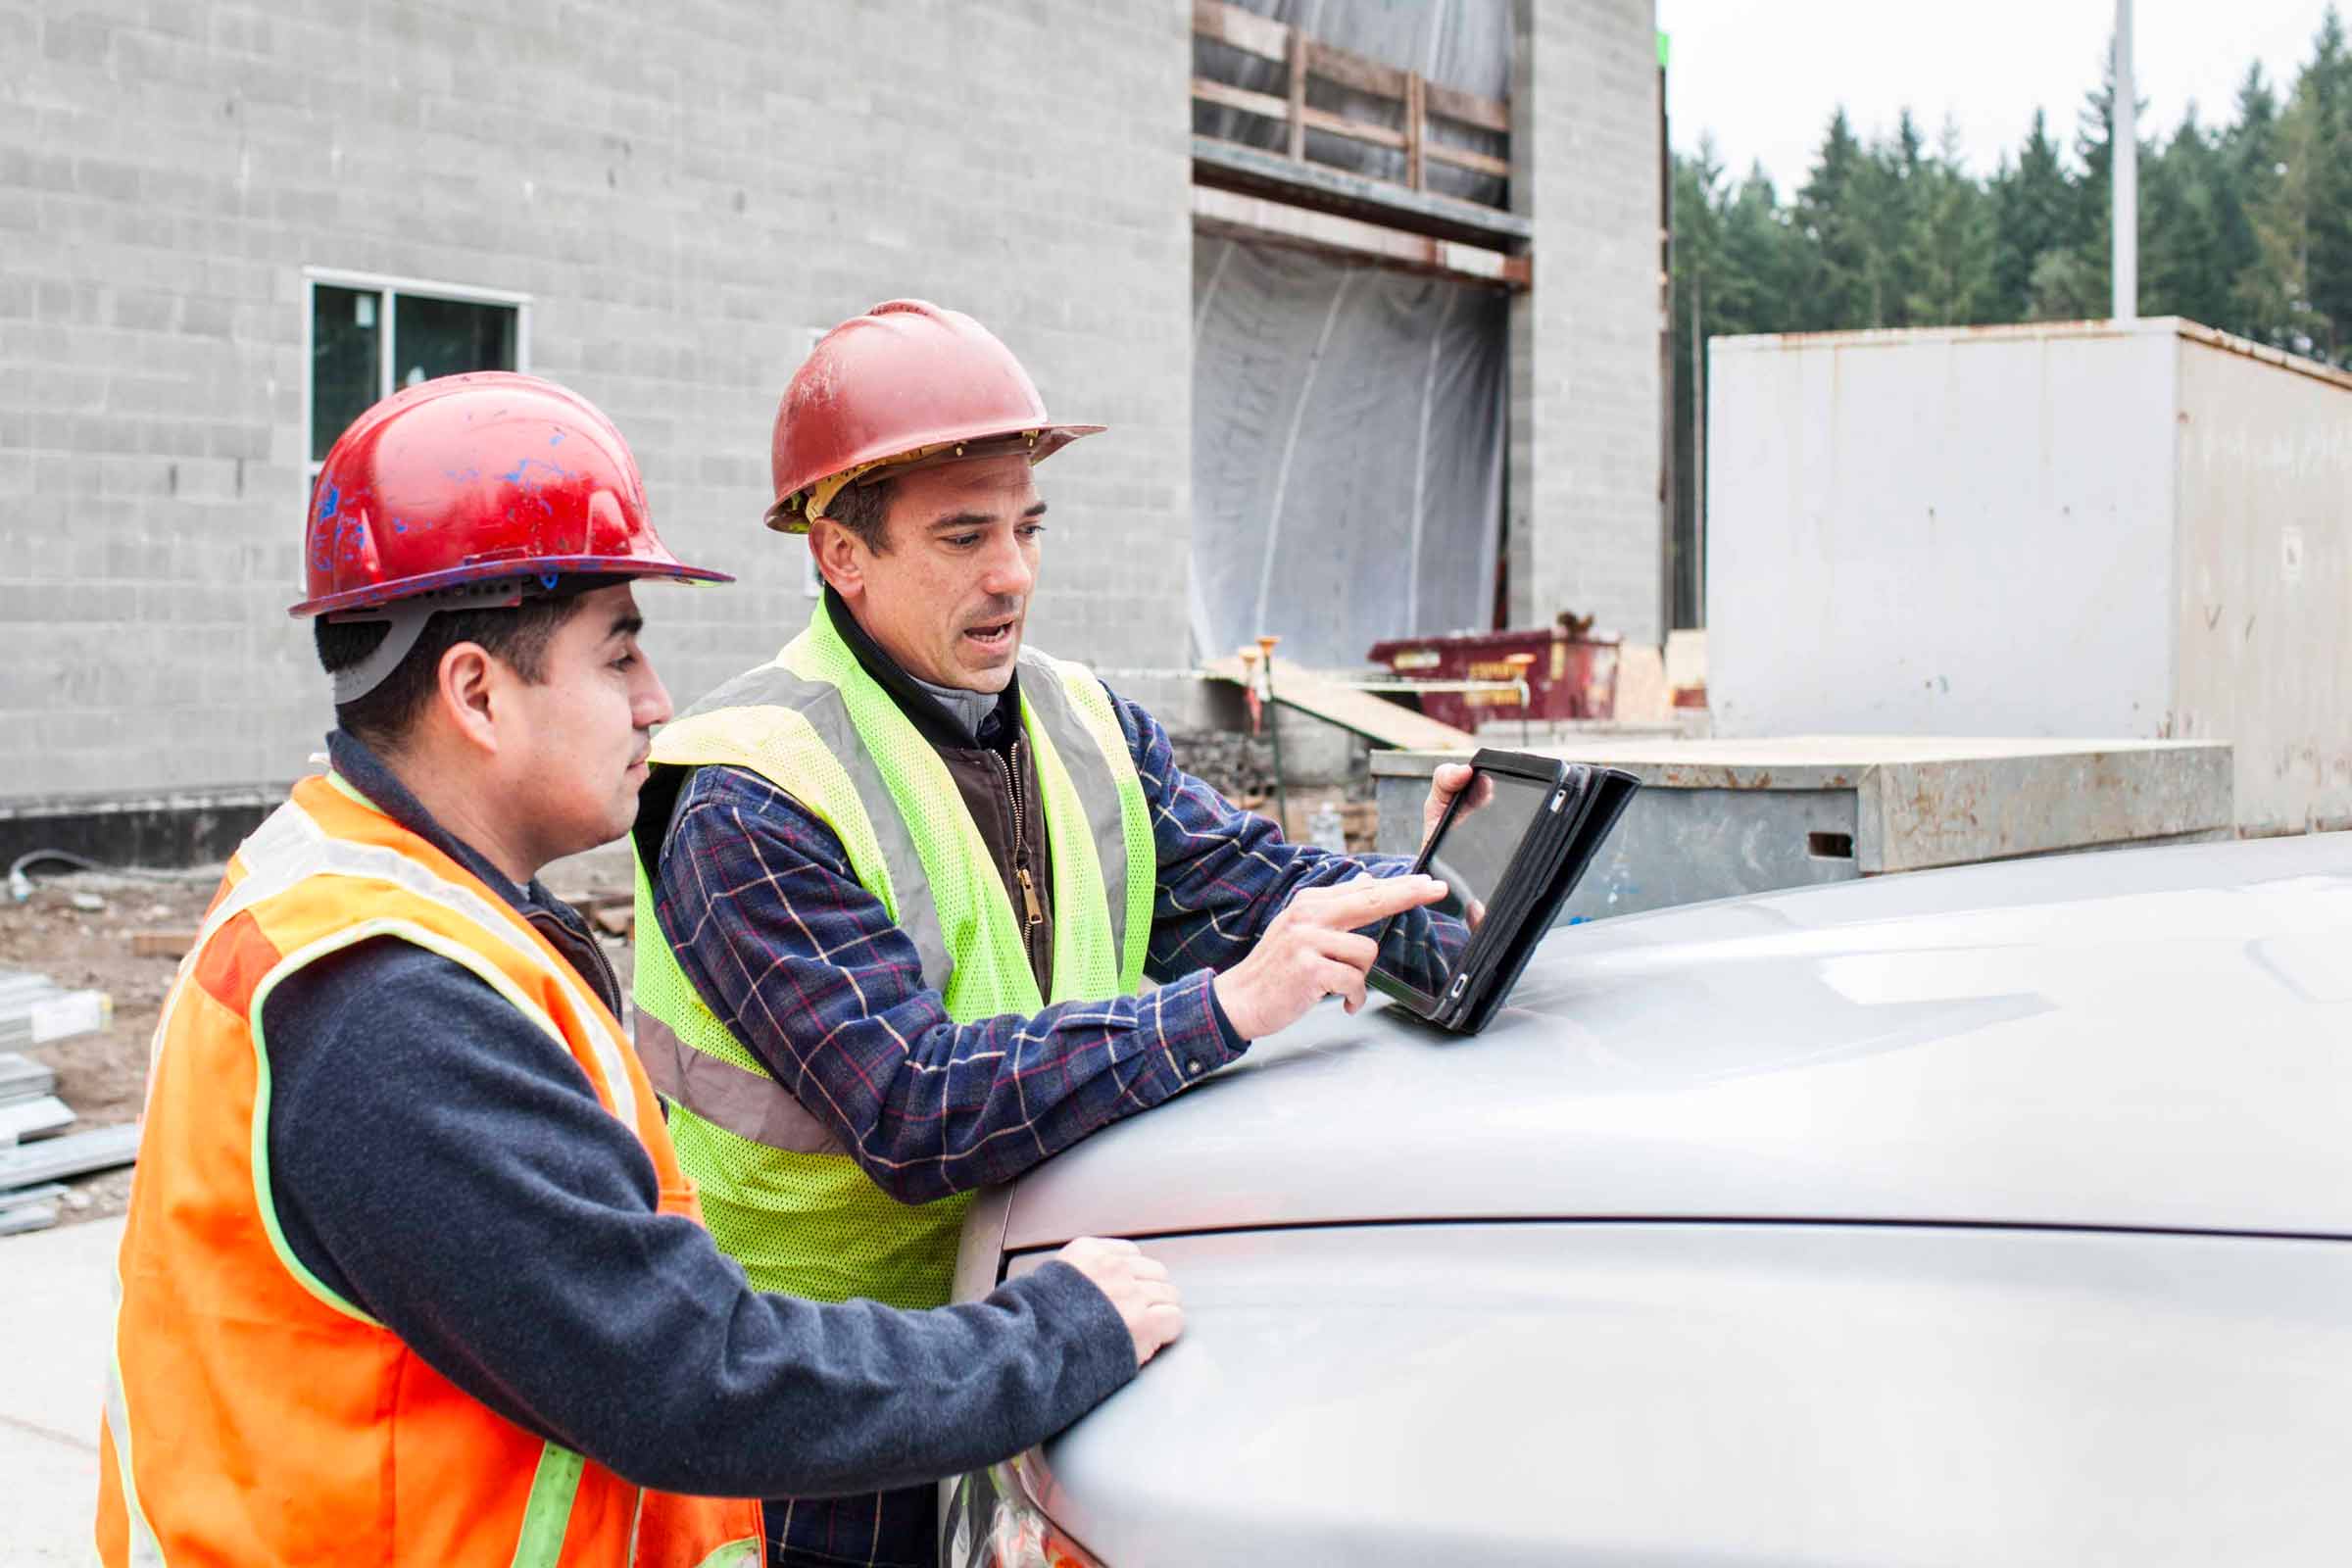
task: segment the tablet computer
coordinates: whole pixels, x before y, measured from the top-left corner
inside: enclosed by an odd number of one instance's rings
[[[1638,789],[1634,776],[1621,770],[1486,748],[1472,757],[1473,778],[1455,797],[1412,868],[1447,883],[1445,900],[1390,918],[1376,933],[1381,948],[1369,976],[1372,985],[1441,1027],[1473,1034],[1492,1016]]]

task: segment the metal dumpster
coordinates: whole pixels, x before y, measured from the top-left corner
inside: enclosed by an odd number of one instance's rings
[[[1523,681],[1527,700],[1512,691],[1429,692],[1415,695],[1425,715],[1474,734],[1480,723],[1496,718],[1542,720],[1607,719],[1613,717],[1619,641],[1581,635],[1563,623],[1548,627],[1386,640],[1372,646],[1368,658],[1409,681]]]

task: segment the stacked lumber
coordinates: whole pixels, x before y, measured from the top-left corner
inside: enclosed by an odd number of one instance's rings
[[[59,1201],[67,1195],[61,1179],[134,1162],[139,1130],[134,1123],[66,1134],[76,1115],[57,1094],[54,1070],[13,1050],[0,1050],[0,1236],[44,1228],[57,1222]],[[44,976],[22,971],[0,971],[0,1046],[37,1046],[103,1029],[111,1019],[111,1000],[101,991],[65,991]]]

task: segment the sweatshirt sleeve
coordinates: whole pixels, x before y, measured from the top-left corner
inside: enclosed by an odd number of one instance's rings
[[[656,1170],[632,1132],[604,1109],[571,1055],[459,963],[394,939],[376,939],[320,959],[286,979],[268,1000],[270,1193],[294,1258],[322,1285],[393,1331],[435,1370],[494,1410],[641,1485],[705,1495],[826,1495],[908,1486],[998,1461],[1057,1432],[1135,1375],[1131,1340],[1110,1301],[1072,1267],[1053,1263],[971,1304],[911,1313],[860,1300],[833,1306],[757,1292],[692,1220],[659,1213]]]

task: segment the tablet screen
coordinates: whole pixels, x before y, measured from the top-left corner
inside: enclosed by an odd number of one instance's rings
[[[1443,995],[1451,971],[1500,891],[1504,876],[1532,825],[1544,810],[1555,786],[1547,781],[1481,770],[1441,830],[1421,868],[1448,884],[1446,899],[1392,918],[1382,933],[1375,968],[1432,999]]]

